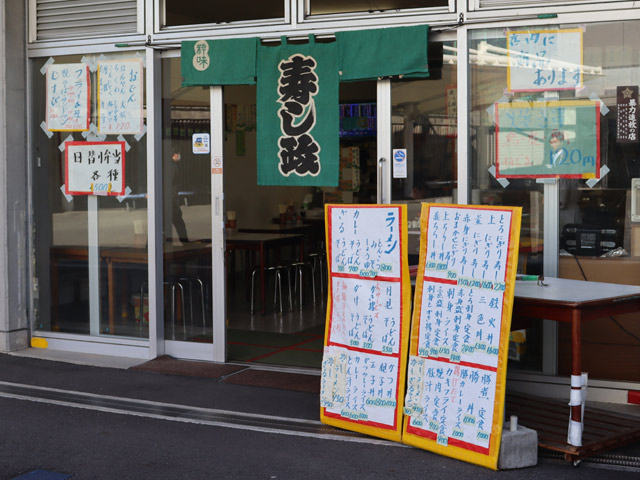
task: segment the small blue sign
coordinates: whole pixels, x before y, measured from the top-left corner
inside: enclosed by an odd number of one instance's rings
[[[393,178],[407,178],[407,153],[406,149],[394,149],[392,153],[393,153]]]

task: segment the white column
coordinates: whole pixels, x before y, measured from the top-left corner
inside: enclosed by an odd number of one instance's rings
[[[212,272],[213,356],[214,361],[222,362],[226,361],[226,296],[225,269],[224,208],[223,176],[222,171],[224,164],[223,154],[224,136],[223,114],[224,110],[224,103],[222,86],[210,87],[211,163],[212,220]]]
[[[457,76],[458,80],[457,87],[457,149],[458,153],[457,188],[457,204],[470,204],[470,191],[472,170],[470,167],[469,155],[470,149],[469,145],[470,139],[469,133],[470,113],[468,45],[468,31],[466,27],[460,27],[457,31]]]
[[[390,203],[391,199],[391,97],[391,81],[388,79],[377,81],[377,162],[378,188],[377,197],[378,203],[384,204]]]
[[[164,309],[163,286],[163,228],[162,205],[163,192],[162,179],[162,143],[161,86],[161,62],[159,54],[154,49],[147,47],[146,52],[147,122],[147,187],[148,263],[149,321],[149,357],[154,358],[164,354]]]

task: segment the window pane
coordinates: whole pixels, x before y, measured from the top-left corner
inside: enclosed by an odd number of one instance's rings
[[[473,204],[492,205],[519,206],[523,208],[520,241],[518,272],[525,274],[542,274],[543,261],[543,185],[536,182],[535,178],[517,178],[501,179],[502,183],[498,182],[494,176],[496,159],[496,127],[493,114],[494,109],[493,105],[501,99],[507,86],[507,72],[503,56],[507,46],[505,32],[501,29],[476,32],[471,36],[470,47],[471,112],[469,117],[472,183],[472,192],[471,199]],[[542,370],[542,322],[533,322],[520,330],[514,337],[517,341],[512,344],[510,350],[510,364],[517,368],[538,371]],[[522,92],[514,95],[510,100],[528,99],[532,96],[530,92]],[[495,52],[494,56],[487,62],[485,56],[486,52]],[[512,324],[518,329],[517,318]]]
[[[631,187],[633,178],[640,178],[640,170],[637,105],[638,101],[638,43],[640,39],[640,21],[589,24],[584,32],[584,67],[595,74],[585,74],[585,89],[589,95],[602,101],[599,130],[601,163],[611,170],[592,187],[584,181],[565,180],[560,182],[559,195],[559,230],[560,242],[559,277],[622,284],[640,285],[640,227],[631,216]],[[640,358],[639,329],[637,315],[629,314],[585,322],[582,332],[583,369],[593,378],[629,381],[640,381],[640,370],[633,365]],[[558,369],[561,376],[570,374],[571,359],[569,353],[571,341],[570,329],[563,325],[559,328]]]
[[[32,111],[34,138],[33,192],[36,272],[39,284],[35,330],[79,334],[148,338],[148,309],[144,307],[146,295],[147,270],[147,202],[146,135],[120,134],[114,132],[139,128],[144,106],[109,113],[107,98],[116,96],[116,89],[109,89],[108,70],[128,72],[125,82],[145,101],[144,78],[139,78],[135,70],[128,70],[137,56],[133,51],[122,54],[59,56],[53,58],[63,77],[67,66],[106,61],[101,80],[103,108],[100,115],[102,123],[98,124],[97,107],[97,71],[90,71],[90,121],[104,131],[113,128],[104,138],[90,132],[62,131],[43,131],[39,125],[45,117],[47,99],[52,106],[56,100],[56,85],[51,86],[48,100],[45,76],[39,72],[48,58],[34,60],[32,81],[34,101]],[[93,162],[78,154],[73,160],[73,167],[66,171],[65,150],[59,147],[71,139],[76,142],[96,142],[67,148],[83,149],[84,154],[104,155]],[[120,136],[129,146],[124,147],[124,161],[114,163],[106,158],[103,142],[116,142]],[[121,180],[123,175],[125,195],[118,196],[91,194],[90,185],[98,192],[107,182]],[[84,162],[97,164],[90,178],[83,168]],[[73,193],[65,196],[63,187],[67,182]],[[134,117],[124,112],[137,112],[137,122],[129,121]],[[113,165],[103,170],[105,164]]]
[[[284,0],[262,0],[258,2],[244,2],[238,1],[232,2],[216,0],[166,0],[165,9],[166,26],[174,26],[198,24],[206,24],[284,18]]]
[[[541,226],[542,186],[534,179],[495,179],[496,151],[500,153],[499,161],[511,168],[543,167],[550,169],[566,164],[597,165],[587,159],[600,157],[601,178],[591,181],[581,178],[558,178],[558,225],[547,225],[560,240],[559,277],[598,282],[640,285],[640,231],[631,214],[632,180],[640,176],[638,121],[638,44],[640,37],[639,22],[630,21],[579,26],[551,26],[545,29],[520,27],[512,31],[511,46],[520,40],[536,43],[553,34],[555,41],[565,41],[577,32],[582,32],[582,38],[560,54],[546,56],[545,49],[532,52],[524,46],[525,53],[537,63],[521,62],[534,68],[522,68],[508,80],[508,62],[520,61],[516,47],[509,50],[506,30],[479,30],[472,34],[469,49],[472,86],[472,110],[470,120],[474,186],[478,202],[523,206],[519,272],[542,274],[541,253],[544,248]],[[623,315],[586,322],[582,331],[582,368],[595,378],[639,381],[640,373],[628,360],[639,356],[637,321],[632,316]],[[540,362],[541,344],[530,339],[539,337],[539,322],[532,322],[512,356],[519,366],[534,368]],[[558,330],[558,373],[569,376],[571,364],[571,331],[563,323]],[[506,134],[506,125],[496,125],[494,116],[503,121],[508,117],[496,112],[496,103],[510,112],[511,118],[537,118],[526,128],[510,120],[510,133]],[[590,105],[594,114],[579,109],[578,105]],[[571,79],[574,83],[570,89],[560,88]],[[496,143],[496,132],[506,136]],[[573,72],[582,72],[581,83]],[[584,138],[594,138],[593,147]],[[510,81],[513,92],[506,94]],[[533,85],[522,88],[527,80]],[[512,87],[519,82],[520,89]]]
[[[353,0],[349,1],[339,0],[311,0],[308,15],[314,15],[361,12],[373,12],[393,10],[419,8],[438,7],[448,6],[448,0],[375,0],[371,1],[365,0]]]
[[[406,203],[408,207],[409,237],[408,243],[410,264],[418,264],[421,202],[442,203],[454,203],[456,187],[457,140],[456,115],[457,96],[456,67],[455,63],[442,62],[443,45],[431,43],[429,47],[430,57],[430,77],[426,80],[392,81],[392,149],[406,149],[406,172],[394,172],[392,183],[392,201]],[[446,47],[452,47],[453,43],[447,42]]]

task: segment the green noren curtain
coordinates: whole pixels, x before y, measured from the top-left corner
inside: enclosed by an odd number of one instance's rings
[[[258,38],[187,41],[182,42],[181,65],[184,86],[232,85],[257,83],[257,129],[258,185],[338,186],[339,176],[339,124],[338,87],[340,81],[370,80],[387,76],[428,77],[427,37],[428,25],[341,32],[336,33],[336,42],[316,43],[313,35],[309,35],[309,43],[289,44],[284,36],[279,46],[264,46]]]
[[[255,38],[240,39],[183,41],[181,45],[181,71],[183,79],[182,86],[240,85],[245,84],[256,84],[256,49],[259,39]]]
[[[427,50],[428,25],[347,31],[336,33],[339,76],[340,81],[350,81],[372,79],[389,76],[429,77]],[[256,84],[255,78],[260,72],[256,70],[256,54],[259,43],[258,37],[257,38],[234,39],[182,41],[182,86]]]
[[[390,76],[405,75],[412,78],[429,76],[427,51],[428,24],[419,26],[350,31],[336,33],[336,41],[338,45],[340,58],[340,81],[349,81],[373,79]]]
[[[283,36],[281,46],[258,46],[257,122],[258,185],[337,186],[339,178],[339,138],[338,71],[336,42],[316,44],[312,35],[307,44],[288,44]]]

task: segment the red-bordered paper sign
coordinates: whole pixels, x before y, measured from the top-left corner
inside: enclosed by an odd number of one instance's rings
[[[400,441],[402,425],[402,407],[404,397],[410,311],[410,286],[407,249],[406,205],[328,205],[325,207],[329,274],[329,294],[321,384],[321,421],[328,424],[391,440]]]
[[[407,371],[407,393],[405,398],[403,442],[441,454],[496,469],[502,431],[508,346],[518,253],[521,208],[422,204],[420,259],[417,275]]]
[[[519,178],[576,178],[580,179],[599,178],[600,174],[600,102],[588,100],[563,100],[531,102],[522,101],[499,103],[495,103],[496,143],[496,177]]]
[[[65,142],[65,195],[98,195],[115,196],[124,195],[125,187],[125,143],[118,141],[113,142]]]

